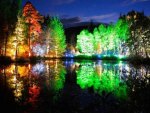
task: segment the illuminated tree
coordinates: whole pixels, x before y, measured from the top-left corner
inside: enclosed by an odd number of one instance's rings
[[[108,25],[110,26],[107,26],[106,34],[103,38],[103,42],[102,42],[104,45],[104,50],[107,52],[104,54],[108,55],[109,54],[113,54],[108,52],[113,51],[115,45],[114,42],[115,38],[116,38],[114,34],[115,34],[114,31],[114,26],[112,25]]]
[[[6,55],[7,45],[8,40],[8,36],[11,35],[14,30],[15,26],[15,22],[17,21],[17,15],[21,5],[22,0],[1,0],[0,3],[0,54],[2,55]]]
[[[125,44],[126,41],[129,37],[129,28],[127,22],[120,20],[119,19],[115,25],[108,25],[106,28],[104,25],[100,25],[98,28],[99,34],[99,36],[97,36],[95,35],[95,39],[99,40],[101,42],[100,45],[101,43],[101,47],[103,51],[103,53],[104,51],[106,55],[107,54],[109,53],[110,55],[121,54],[122,49],[123,49],[125,48],[121,45]],[[94,31],[94,34],[97,34],[95,32],[97,31]],[[102,37],[98,39],[97,38],[97,37]]]
[[[129,31],[130,33],[129,26],[128,22],[122,19],[119,19],[116,24],[114,30],[115,30],[115,34],[116,38],[115,43],[117,50],[119,53],[119,54],[123,54],[121,53],[126,54],[127,49],[128,50],[127,46],[127,42],[129,38],[130,34]]]
[[[36,44],[32,47],[32,50],[34,54],[34,55],[39,56],[44,56],[46,52],[46,45]]]
[[[150,34],[150,20],[149,18],[145,16],[143,12],[130,11],[127,15],[124,15],[120,17],[122,19],[128,22],[129,23],[130,33],[130,37],[127,42],[128,45],[131,52],[129,53],[133,53],[130,55],[137,56],[146,57],[148,58],[150,54],[150,42],[149,38]]]
[[[95,48],[94,42],[94,38],[93,34],[91,34],[88,30],[85,30],[81,31],[82,32],[78,35],[77,36],[77,46],[76,47],[79,51],[80,52],[83,54],[87,55],[91,55],[95,52],[94,48]]]
[[[28,25],[28,39],[29,51],[29,55],[30,57],[32,47],[34,44],[41,41],[40,38],[39,38],[42,31],[41,27],[41,23],[39,23],[43,21],[43,18],[42,17],[32,4],[32,3],[28,1],[23,8],[23,15],[25,18],[25,20]]]
[[[82,54],[89,55],[95,55],[93,54],[102,55],[116,55],[121,54],[123,50],[126,50],[125,42],[128,40],[129,36],[129,29],[128,25],[126,21],[118,20],[116,24],[114,25],[111,24],[106,26],[102,24],[95,28],[93,32],[93,35],[91,32],[90,34],[88,30],[82,30],[78,36],[77,34],[77,48]]]
[[[25,20],[23,16],[19,13],[18,16],[18,20],[16,24],[16,27],[14,33],[9,39],[8,44],[9,48],[8,51],[10,51],[10,49],[14,49],[15,54],[12,54],[16,56],[14,57],[17,58],[17,56],[23,56],[21,57],[25,56],[25,53],[29,50],[25,47],[27,47],[27,23],[26,25]],[[12,57],[11,53],[10,54]]]
[[[99,33],[99,37],[100,36],[98,40],[96,36],[95,35],[96,43],[99,39],[101,47],[101,52],[104,52],[105,50],[105,42],[107,42],[106,38],[105,40],[106,37],[107,29],[105,25],[101,24],[102,25],[99,25],[98,29]],[[94,31],[94,33],[95,33],[95,32]]]
[[[107,27],[102,24],[100,25],[99,26],[99,27],[94,29],[93,33],[95,41],[96,51],[97,54],[101,54],[101,53],[105,52],[106,55],[107,53],[107,51],[112,49],[113,47],[113,40],[114,38],[112,34],[113,34],[112,29],[113,31],[113,27],[111,26],[107,26]]]
[[[14,34],[15,33],[16,40],[13,41],[16,41],[16,48],[17,46],[16,50],[18,53],[16,54],[20,55],[18,54],[25,55],[25,51],[26,53],[28,49],[24,47],[27,46],[27,29],[28,31],[27,27],[27,23],[26,25],[25,20],[23,16],[22,15],[18,15],[18,20],[16,26]]]
[[[100,54],[102,51],[102,46],[101,39],[102,37],[99,32],[98,28],[95,28],[93,32],[93,34],[95,38],[95,46],[96,54]]]
[[[49,26],[50,34],[49,41],[50,39],[49,43],[50,41],[50,51],[52,51],[54,55],[52,56],[57,57],[58,57],[62,56],[65,51],[66,47],[66,38],[64,33],[64,29],[62,24],[58,18],[57,17],[53,17],[50,22],[48,26]]]

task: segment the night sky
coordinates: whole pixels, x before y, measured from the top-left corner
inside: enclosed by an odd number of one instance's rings
[[[128,14],[126,13],[132,10],[139,11],[141,12],[144,11],[145,15],[150,16],[150,0],[29,0],[35,7],[39,12],[40,14],[44,15],[57,16],[69,22],[76,23],[76,22],[93,21],[107,23],[112,22],[116,22],[120,14]],[[28,0],[23,0],[23,6],[27,1]]]

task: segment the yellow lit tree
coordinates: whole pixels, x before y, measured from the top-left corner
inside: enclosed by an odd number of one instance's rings
[[[26,24],[23,16],[19,13],[18,16],[18,20],[16,24],[16,27],[12,36],[10,37],[8,42],[9,48],[7,53],[11,56],[16,59],[17,57],[26,56],[25,54],[26,54],[28,50],[27,47],[27,24]]]

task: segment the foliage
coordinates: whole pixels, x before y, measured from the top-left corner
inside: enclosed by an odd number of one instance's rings
[[[43,19],[42,17],[32,4],[32,3],[28,1],[23,8],[23,16],[25,17],[25,21],[28,25],[28,41],[29,49],[30,49],[32,48],[33,44],[38,43],[40,43],[41,42],[40,37],[40,35],[42,31],[41,27],[41,23]],[[31,49],[30,51],[31,54]]]
[[[53,52],[53,56],[58,57],[62,56],[65,51],[66,47],[66,38],[64,32],[63,26],[59,19],[57,18],[59,17],[53,17],[52,19],[51,17],[50,23],[49,21],[48,27],[50,31],[50,36],[48,40],[50,41],[48,42],[51,42],[49,46],[50,46],[50,51],[51,51]]]
[[[46,46],[45,45],[35,44],[32,49],[32,50],[34,54],[34,55],[39,56],[44,56],[46,52],[46,48],[45,50]]]
[[[105,69],[102,71],[98,72],[98,70],[96,71],[93,66],[89,63],[90,64],[85,63],[84,65],[83,63],[77,71],[76,70],[77,74],[77,84],[83,89],[93,88],[94,92],[98,93],[98,94],[102,95],[103,92],[106,92],[107,94],[111,93],[122,99],[127,97],[127,88],[126,84],[122,82],[119,78],[119,75],[112,71],[107,69]]]
[[[146,57],[148,58],[150,54],[150,37],[149,39],[150,35],[150,20],[149,18],[145,16],[143,12],[130,11],[127,15],[124,15],[119,18],[121,18],[129,23],[130,33],[131,31],[130,35],[131,33],[130,37],[127,42],[129,47],[132,54],[130,55],[137,56]]]
[[[61,91],[64,87],[65,80],[66,78],[65,79],[66,72],[65,67],[61,64],[63,63],[56,61],[58,60],[54,61],[54,60],[50,62],[52,63],[47,65],[49,65],[48,72],[48,76],[52,79],[49,79],[49,84],[48,82],[49,86],[47,87],[50,87],[52,91],[53,95],[53,100],[55,101],[59,98],[60,94],[60,89]]]
[[[77,48],[79,51],[80,52],[84,54],[93,54],[94,52],[94,38],[92,34],[91,33],[90,34],[88,30],[85,30],[81,31],[82,32],[78,35],[77,36]]]
[[[94,29],[93,34],[91,33],[87,30],[82,30],[80,34],[78,35],[77,36],[77,49],[83,54],[90,55],[97,54],[114,55],[119,54],[119,55],[124,53],[125,55],[126,53],[127,52],[122,50],[124,49],[125,51],[125,42],[128,40],[129,36],[129,29],[128,24],[127,22],[120,19],[119,19],[115,25],[109,24],[111,25],[106,26],[102,24],[97,28]]]
[[[22,0],[1,0],[0,3],[0,54],[6,55],[6,51],[7,47],[8,36],[13,32],[15,27],[15,23],[17,20],[17,15],[19,11],[21,4]]]
[[[13,35],[10,36],[8,42],[8,46],[9,46],[8,50],[7,55],[12,56],[16,55],[19,56],[26,56],[25,53],[26,53],[28,49],[26,49],[27,47],[27,29],[28,31],[27,27],[27,23],[26,25],[24,18],[21,14],[20,12],[18,15],[18,21],[17,21],[15,29]]]

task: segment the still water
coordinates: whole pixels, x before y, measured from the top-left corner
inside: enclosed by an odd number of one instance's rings
[[[3,109],[7,113],[11,112],[12,113],[150,113],[150,67],[146,65],[135,66],[126,62],[94,61],[87,61],[89,60],[81,61],[75,61],[71,60],[67,61],[55,60],[51,60],[47,61],[42,61],[35,64],[14,64],[7,66],[0,66],[0,102],[1,106],[0,113]]]

